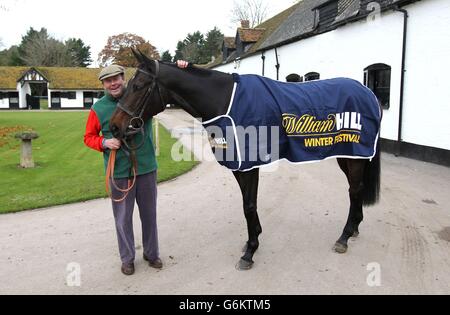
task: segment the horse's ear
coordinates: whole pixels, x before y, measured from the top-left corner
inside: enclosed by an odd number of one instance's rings
[[[148,57],[143,53],[139,50],[138,50],[141,56],[142,60],[148,64],[151,64],[155,61],[153,60]]]
[[[131,49],[131,50],[133,54],[139,63],[142,63],[143,61],[142,53],[140,51],[136,51],[132,46]]]

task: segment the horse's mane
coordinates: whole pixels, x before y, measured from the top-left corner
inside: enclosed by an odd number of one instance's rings
[[[206,78],[218,73],[218,71],[202,68],[190,63],[189,64],[188,68],[184,69],[186,71],[197,76],[203,77]],[[176,64],[177,63],[161,62],[160,63],[174,68],[179,69]]]

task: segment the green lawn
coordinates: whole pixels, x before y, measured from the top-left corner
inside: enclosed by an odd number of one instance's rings
[[[40,108],[43,110],[47,110],[49,106],[48,105],[48,99],[41,99],[40,102]]]
[[[76,202],[105,197],[103,157],[101,153],[92,150],[86,147],[83,142],[83,136],[88,112],[4,112],[0,113],[0,213],[13,212]],[[165,129],[160,126],[160,141],[161,153],[158,159],[159,167],[158,182],[171,179],[192,169],[198,163],[194,162],[173,162],[170,155],[172,145],[175,141]],[[13,138],[16,131],[32,129],[40,135],[39,139],[33,141],[33,156],[37,167],[33,169],[22,169],[18,167],[20,156],[20,150],[19,141]]]

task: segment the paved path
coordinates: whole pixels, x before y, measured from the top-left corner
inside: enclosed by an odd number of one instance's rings
[[[0,216],[0,294],[217,294],[335,294],[450,293],[450,168],[382,154],[383,172],[381,204],[366,210],[360,238],[351,242],[347,255],[336,255],[331,249],[343,228],[347,213],[346,183],[335,162],[331,161],[297,167],[282,163],[278,172],[262,172],[260,184],[259,210],[264,232],[261,237],[261,246],[255,257],[256,262],[253,270],[244,273],[234,269],[247,234],[238,187],[231,173],[214,162],[203,162],[193,171],[177,179],[159,186],[159,204],[158,215],[161,253],[166,267],[160,272],[148,267],[141,258],[142,248],[138,245],[137,273],[132,277],[121,276],[113,219],[109,200],[97,200],[84,203]],[[177,134],[184,134],[181,141],[188,146],[192,139],[203,140],[192,120],[184,113],[172,110],[160,115],[160,120]],[[66,281],[71,279],[72,262],[81,267],[81,286],[69,287]],[[379,266],[381,273],[381,286],[370,287],[366,280],[378,280],[372,276]],[[135,222],[137,244],[140,237],[139,220],[136,212]],[[209,149],[203,154],[201,145],[197,143],[196,155],[208,157]]]

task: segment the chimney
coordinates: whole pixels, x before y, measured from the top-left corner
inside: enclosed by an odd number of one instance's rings
[[[248,20],[241,20],[241,27],[244,28],[250,28],[250,21]]]

